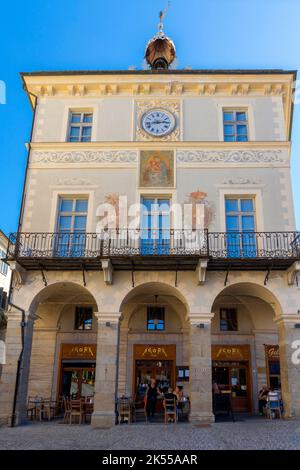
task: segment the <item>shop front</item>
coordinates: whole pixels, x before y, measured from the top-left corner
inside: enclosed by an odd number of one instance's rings
[[[230,393],[232,408],[233,412],[251,412],[252,408],[251,403],[252,388],[250,370],[251,361],[250,358],[250,349],[249,345],[212,345],[212,379],[217,385],[221,394]]]
[[[176,380],[175,374],[176,370],[176,345],[134,345],[134,362],[133,395],[138,399],[142,398],[146,394],[148,383],[149,385],[152,378],[156,380],[157,385],[161,391],[165,391],[169,387],[175,388]]]
[[[61,344],[60,369],[58,391],[58,398],[62,396],[73,398],[90,397],[94,395],[94,389],[96,365],[96,345],[90,344]]]

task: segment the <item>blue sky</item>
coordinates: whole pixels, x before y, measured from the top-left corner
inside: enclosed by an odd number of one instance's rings
[[[0,228],[7,233],[16,230],[27,154],[24,143],[29,140],[32,114],[31,108],[22,87],[18,72],[23,71],[48,70],[125,69],[132,65],[142,68],[145,44],[156,31],[159,10],[165,8],[166,0],[31,0],[24,0],[6,1],[0,6],[0,79],[6,83],[6,105],[0,105],[0,161],[1,174],[0,195]],[[179,69],[188,66],[195,68],[267,68],[300,69],[300,0],[173,0],[164,23],[166,32],[176,43]],[[294,113],[292,159],[292,172],[294,196],[298,229],[300,229],[300,131],[300,104],[297,104]]]

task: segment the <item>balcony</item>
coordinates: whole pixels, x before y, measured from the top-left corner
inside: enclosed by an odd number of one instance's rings
[[[109,258],[114,270],[195,270],[200,259],[208,260],[207,270],[266,270],[275,269],[284,270],[288,268],[296,261],[300,261],[300,232],[209,232],[205,230],[131,230],[121,229],[94,233],[12,233],[9,238],[7,261],[16,261],[24,268],[28,270],[44,269],[49,270],[101,270],[101,260]]]

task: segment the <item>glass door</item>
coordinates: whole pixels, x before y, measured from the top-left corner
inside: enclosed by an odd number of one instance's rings
[[[255,257],[257,252],[256,248],[255,227],[255,218],[254,199],[238,198],[226,198],[225,202],[226,214],[226,233],[227,253],[229,257],[237,258],[244,257]]]
[[[249,366],[247,362],[236,362],[238,363],[228,362],[214,361],[212,374],[213,380],[217,383],[220,393],[231,392],[231,399],[233,411],[238,412],[247,412],[251,411],[250,394],[250,387]]]
[[[61,395],[73,398],[78,398],[82,397],[93,396],[94,392],[95,372],[95,366],[86,367],[82,367],[64,366],[62,372]]]
[[[141,255],[160,255],[169,254],[170,248],[170,200],[165,198],[152,198],[144,197],[141,202],[142,206],[141,223]]]

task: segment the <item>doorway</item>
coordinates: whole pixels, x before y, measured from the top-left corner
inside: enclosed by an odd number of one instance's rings
[[[63,363],[62,366],[61,384],[60,391],[60,396],[64,396],[69,397],[73,399],[83,397],[90,397],[94,395],[94,390],[96,363],[86,364],[82,363]]]
[[[147,390],[147,387],[150,383],[150,378],[155,378],[157,386],[162,392],[165,391],[170,387],[174,388],[173,369],[173,361],[169,360],[136,360],[135,373],[136,395],[140,397],[144,396]]]
[[[212,378],[217,384],[221,393],[231,392],[232,408],[234,412],[251,412],[251,393],[249,371],[249,363],[245,361],[237,362],[213,361]]]

